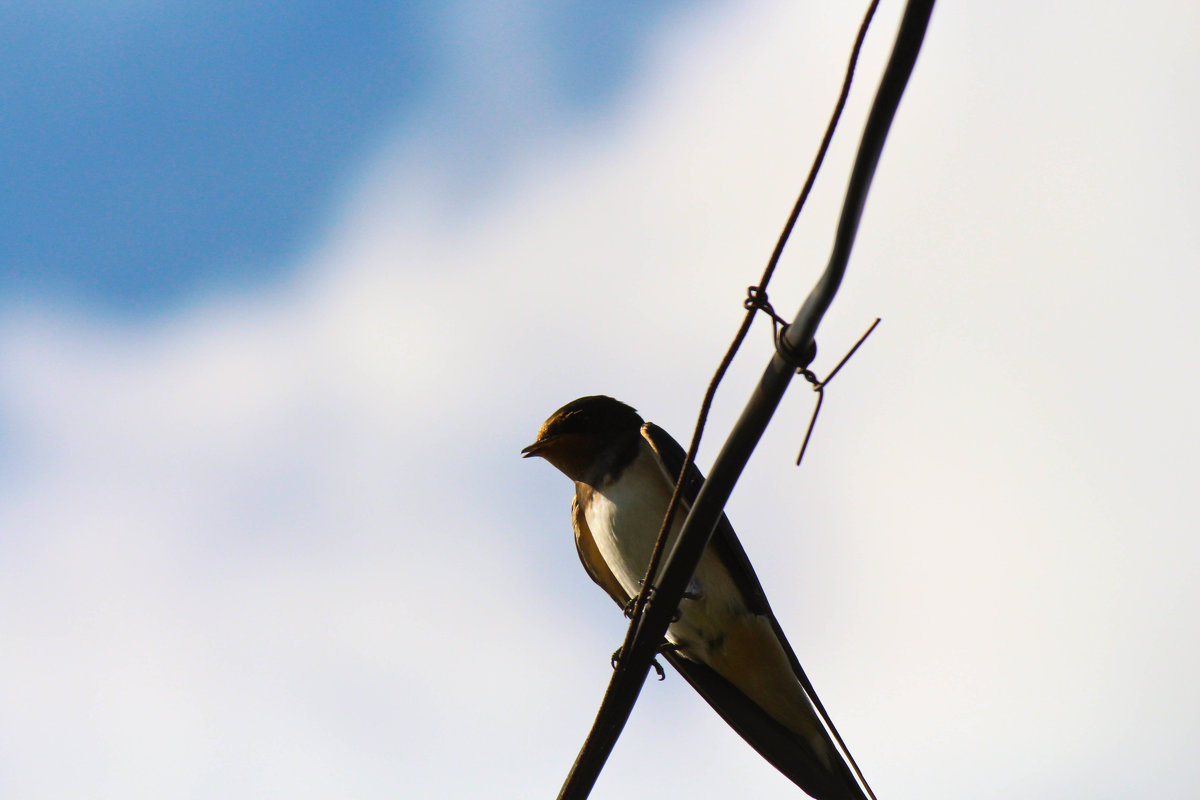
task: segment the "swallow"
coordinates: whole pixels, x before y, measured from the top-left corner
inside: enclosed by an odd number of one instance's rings
[[[728,519],[722,514],[667,632],[662,655],[745,741],[805,792],[818,800],[874,800],[874,796],[821,704],[768,603],[762,587]],[[587,396],[571,402],[554,412],[539,429],[535,442],[521,450],[524,457],[542,457],[575,483],[571,512],[577,553],[588,575],[623,609],[638,592],[685,456],[683,448],[663,429],[645,420],[631,407],[608,396]],[[672,524],[668,552],[704,479],[697,468],[691,467],[683,492],[684,503]]]

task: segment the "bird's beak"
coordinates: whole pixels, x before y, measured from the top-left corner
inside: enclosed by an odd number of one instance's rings
[[[541,456],[543,451],[553,443],[553,437],[545,439],[540,439],[522,449],[521,452],[523,458]]]

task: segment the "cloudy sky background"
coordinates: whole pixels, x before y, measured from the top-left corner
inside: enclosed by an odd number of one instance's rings
[[[0,248],[0,794],[7,798],[552,797],[599,704],[624,620],[578,567],[568,524],[569,483],[546,465],[516,458],[548,412],[578,395],[612,393],[683,438],[818,143],[862,9],[855,5],[754,1],[657,4],[364,2],[344,7],[204,2],[77,4],[39,0],[1,10]],[[735,493],[728,511],[812,679],[880,798],[1186,797],[1200,793],[1200,541],[1200,383],[1197,379],[1200,224],[1200,8],[1190,1],[1134,6],[941,3],[885,152],[843,290],[819,334],[822,373],[877,315],[885,322],[832,387],[804,468],[791,467],[813,397],[796,383]],[[648,686],[594,796],[799,797],[674,676]],[[790,317],[825,262],[852,152],[901,8],[883,3],[840,134],[770,294]],[[759,323],[719,396],[701,461],[705,467],[769,355],[767,325]]]

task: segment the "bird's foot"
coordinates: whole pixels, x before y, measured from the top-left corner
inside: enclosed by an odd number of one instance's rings
[[[664,640],[657,649],[658,654],[666,654],[679,652],[682,648],[676,643]],[[652,659],[652,666],[655,670],[658,676],[658,680],[661,681],[665,679],[664,671],[657,659]]]
[[[656,658],[653,658],[650,665],[655,672],[659,681],[665,680],[665,670]],[[610,661],[611,667],[615,670],[618,668],[623,648],[619,648],[613,652]],[[668,642],[664,642],[664,645],[660,647],[658,652],[664,652],[668,646],[675,647]]]

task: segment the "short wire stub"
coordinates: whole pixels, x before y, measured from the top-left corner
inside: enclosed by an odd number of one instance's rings
[[[818,398],[808,425],[800,451],[796,460],[796,465],[799,466],[807,449],[820,410],[824,399],[824,389],[859,348],[880,322],[881,318],[876,318],[869,328],[839,362],[823,381],[818,378],[815,373],[805,367],[797,370],[812,386],[813,390],[817,392]]]

